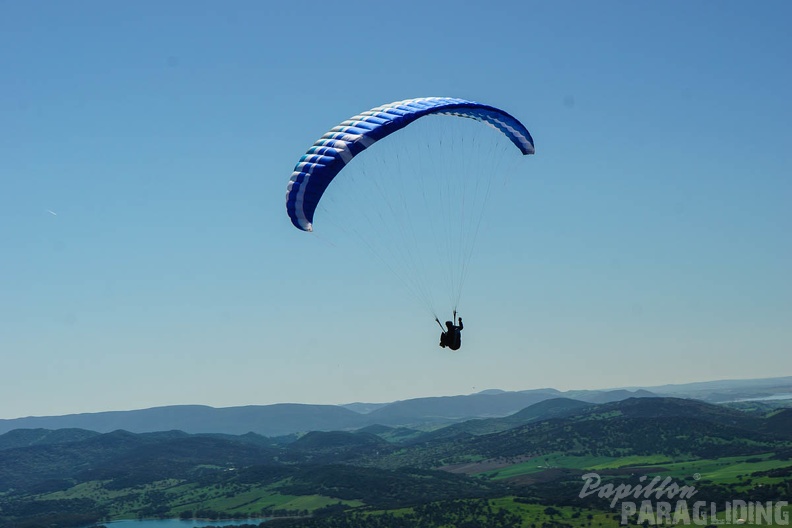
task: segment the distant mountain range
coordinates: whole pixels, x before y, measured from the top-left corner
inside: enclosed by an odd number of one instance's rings
[[[508,416],[461,422],[427,432],[413,431],[413,437],[397,442],[387,439],[395,429],[385,426],[372,426],[352,431],[312,431],[281,444],[261,435],[191,434],[176,430],[147,433],[134,433],[122,430],[101,433],[80,429],[18,429],[0,435],[0,491],[42,485],[47,479],[94,480],[119,479],[130,485],[133,476],[144,474],[153,479],[186,478],[197,464],[242,467],[252,465],[282,466],[348,463],[376,467],[439,467],[454,456],[474,460],[499,457],[532,456],[549,452],[583,455],[614,453],[618,456],[685,453],[711,457],[766,452],[769,446],[788,446],[792,438],[792,408],[763,415],[757,415],[693,400],[673,398],[634,398],[602,404],[587,403],[567,398],[556,398],[536,403]],[[60,486],[66,483],[58,481],[49,484]]]
[[[753,399],[758,400],[780,396],[792,397],[792,376],[754,379],[722,380],[650,387],[645,388],[658,395],[697,399],[713,403],[723,403]]]
[[[770,500],[788,499],[788,484],[778,479],[792,476],[792,408],[747,412],[691,399],[661,397],[633,396],[616,402],[592,403],[566,397],[547,398],[506,416],[461,421],[427,431],[380,424],[344,431],[313,431],[276,439],[254,434],[194,434],[173,430],[138,434],[122,430],[103,433],[81,429],[17,429],[0,435],[0,528],[80,527],[117,517],[225,518],[230,515],[293,515],[277,526],[326,528],[344,526],[392,527],[394,523],[340,522],[329,515],[357,509],[368,516],[381,509],[400,510],[430,503],[432,516],[459,510],[465,500],[522,504],[536,500],[538,511],[547,511],[547,505],[597,507],[597,502],[580,502],[580,476],[592,469],[615,482],[630,482],[631,475],[668,472],[680,462],[683,478],[700,467],[712,473],[695,485],[700,497],[747,497],[741,491]],[[166,408],[137,411],[137,425],[208,417],[227,427],[232,418],[260,420],[262,416],[287,416],[283,430],[309,420],[368,420],[371,416],[332,406],[285,405],[220,409],[206,407]],[[434,416],[440,411],[459,412],[459,402],[453,398],[446,408],[447,399],[399,406],[392,417]],[[519,518],[505,523],[503,515],[494,510],[486,522],[466,524],[445,517],[425,526],[518,526]],[[505,404],[499,397],[515,398],[515,393],[489,392],[471,400],[484,411]],[[107,424],[119,425],[125,414],[99,413]],[[535,398],[557,392],[529,391],[522,395]],[[480,397],[496,398],[492,408],[482,404]],[[746,475],[758,486],[745,491]],[[707,482],[718,474],[727,482]],[[598,506],[607,512],[607,500]],[[479,516],[488,508],[477,508]]]
[[[429,430],[470,419],[488,419],[505,417],[538,403],[561,398],[584,404],[601,404],[633,398],[668,396],[691,398],[714,402],[771,397],[784,393],[792,395],[792,377],[770,379],[722,381],[656,387],[607,390],[576,390],[563,392],[550,388],[516,391],[491,389],[468,395],[418,398],[386,403],[353,403],[345,405],[276,404],[217,408],[199,405],[166,406],[140,410],[99,412],[58,416],[0,419],[0,434],[17,429],[80,429],[104,433],[121,430],[137,433],[178,430],[188,433],[213,433],[239,435],[250,432],[269,437],[276,437],[311,431],[348,431],[376,425],[402,429],[401,434],[410,435],[412,430]],[[487,429],[492,425],[485,423],[472,426]]]

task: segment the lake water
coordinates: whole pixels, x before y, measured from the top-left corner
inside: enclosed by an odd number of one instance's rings
[[[103,524],[109,528],[190,528],[212,526],[224,526],[246,524],[258,524],[268,519],[258,518],[256,519],[224,520],[211,521],[170,519],[158,520],[154,519],[150,520],[129,520],[108,522]]]
[[[776,394],[769,396],[750,398],[746,398],[735,400],[733,401],[738,402],[763,401],[783,400],[792,399],[792,393],[782,393],[780,394]]]

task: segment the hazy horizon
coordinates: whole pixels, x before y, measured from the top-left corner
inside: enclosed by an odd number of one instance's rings
[[[633,392],[641,390],[651,391],[658,388],[681,387],[736,382],[757,382],[775,380],[783,380],[792,382],[792,376],[780,376],[778,377],[705,380],[681,384],[664,384],[655,386],[583,388],[559,389],[552,387],[539,387],[507,390],[494,387],[476,390],[468,393],[448,394],[419,395],[404,397],[386,401],[356,401],[336,402],[304,401],[300,402],[290,401],[275,401],[264,403],[256,403],[252,402],[220,406],[194,402],[177,403],[140,408],[106,409],[92,411],[68,412],[57,415],[0,416],[0,420],[11,420],[21,418],[59,416],[78,414],[94,414],[110,412],[138,411],[162,407],[194,406],[215,408],[219,409],[237,407],[291,404],[342,406],[358,404],[369,405],[385,405],[401,401],[426,398],[465,396],[473,395],[492,390],[507,392],[555,390],[562,394],[581,391],[602,392],[627,390]],[[792,392],[788,396],[792,400]]]

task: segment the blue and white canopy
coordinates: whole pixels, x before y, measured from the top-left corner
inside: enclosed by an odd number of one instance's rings
[[[379,140],[405,127],[425,115],[450,115],[478,120],[500,131],[525,155],[534,153],[533,139],[523,124],[511,115],[494,107],[458,98],[430,97],[399,101],[380,106],[352,117],[327,132],[302,156],[296,165],[287,187],[286,204],[288,214],[294,226],[305,231],[312,231],[313,217],[320,199],[334,177],[358,154]]]

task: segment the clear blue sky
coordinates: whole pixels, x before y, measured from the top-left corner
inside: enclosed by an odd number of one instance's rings
[[[338,403],[469,393],[488,388],[597,388],[792,374],[792,33],[792,4],[786,1],[558,2],[203,2],[28,2],[0,1],[0,418],[195,403],[223,406],[283,402]],[[487,231],[465,294],[465,346],[455,354],[437,348],[437,328],[391,276],[364,255],[327,245],[292,227],[284,211],[285,186],[298,157],[327,129],[362,110],[391,101],[428,95],[463,97],[499,106],[521,119],[535,136],[537,155],[525,160],[528,174],[502,199],[502,228]]]

